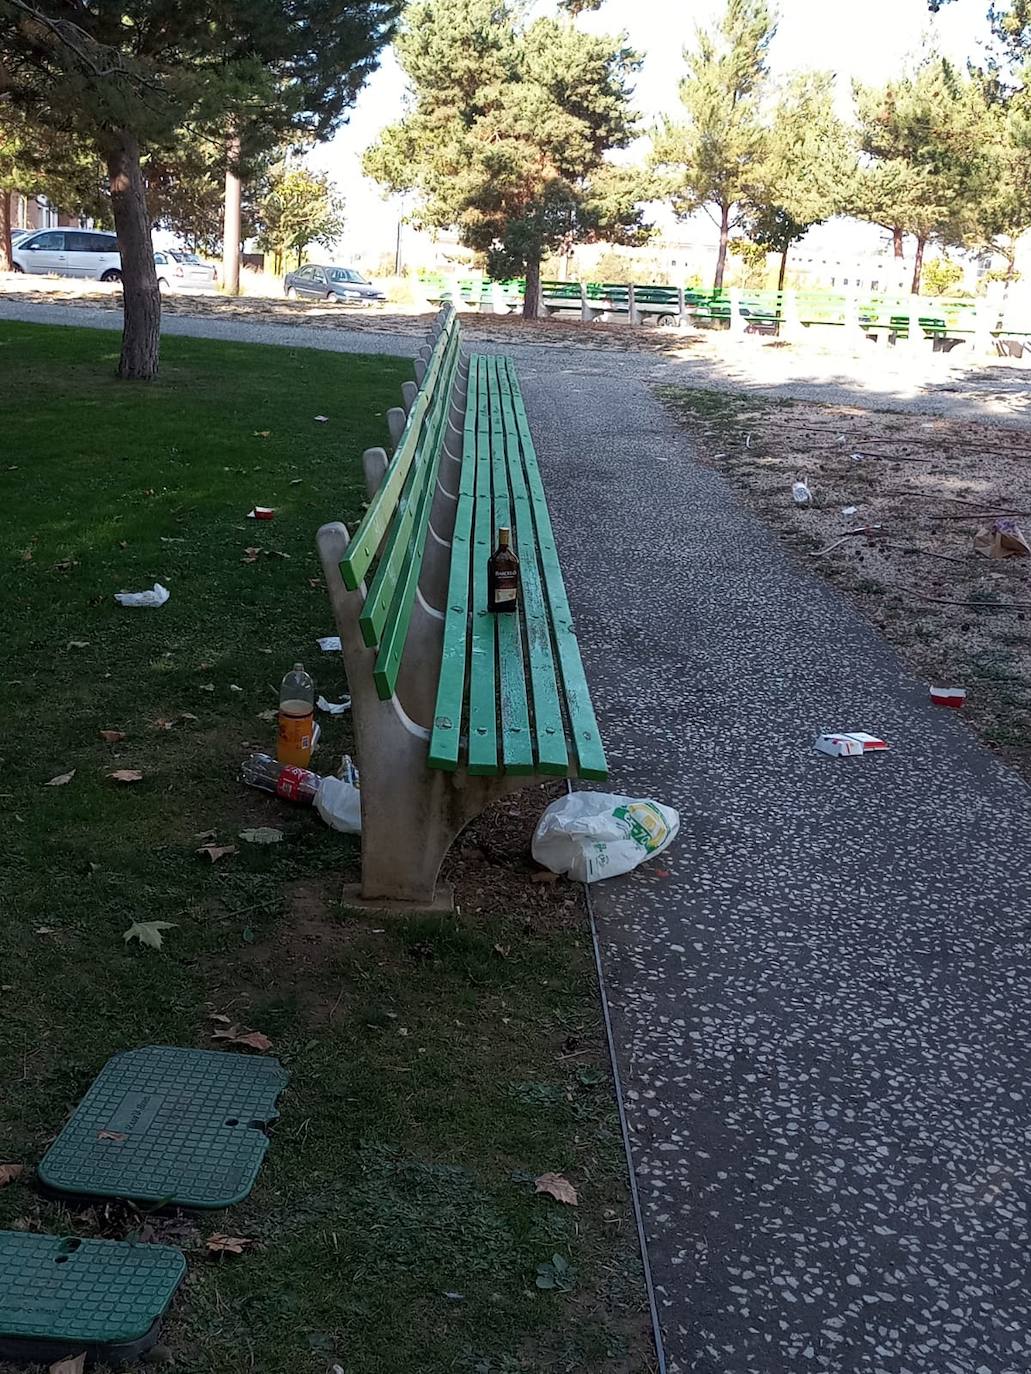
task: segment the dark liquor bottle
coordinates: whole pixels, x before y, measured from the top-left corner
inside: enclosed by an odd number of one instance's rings
[[[501,526],[498,533],[498,547],[488,561],[488,610],[495,613],[512,612],[517,610],[519,578],[519,561],[510,546],[510,529]]]

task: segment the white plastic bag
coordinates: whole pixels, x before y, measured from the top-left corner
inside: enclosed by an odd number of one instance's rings
[[[119,604],[129,607],[161,607],[170,597],[170,591],[159,583],[155,583],[152,589],[137,593],[122,592],[115,594],[114,598]]]
[[[610,794],[583,791],[570,794],[549,805],[537,826],[532,843],[532,855],[538,863],[573,880],[589,883],[629,872],[643,862],[661,853],[671,844],[679,829],[680,819],[677,811],[649,799],[639,800]]]
[[[313,805],[324,822],[332,828],[342,833],[361,834],[361,806],[359,773],[349,755],[344,755],[338,776],[324,777],[315,796]]]

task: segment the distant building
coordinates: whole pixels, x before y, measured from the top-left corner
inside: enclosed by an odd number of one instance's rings
[[[84,217],[65,214],[49,204],[45,197],[25,193],[13,192],[11,198],[11,228],[32,230],[59,227],[91,227],[91,221]]]

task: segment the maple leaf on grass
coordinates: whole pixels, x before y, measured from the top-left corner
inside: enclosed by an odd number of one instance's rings
[[[209,1237],[206,1246],[208,1253],[215,1254],[242,1254],[244,1250],[251,1247],[254,1243],[254,1239],[216,1233]]]
[[[77,1355],[64,1358],[49,1366],[48,1374],[82,1374],[85,1368],[86,1352]]]
[[[550,1171],[539,1176],[535,1180],[535,1193],[547,1194],[556,1200],[570,1206],[578,1206],[578,1196],[576,1188],[565,1178]]]
[[[123,934],[123,940],[127,942],[133,939],[138,940],[140,944],[158,950],[162,948],[163,942],[163,931],[176,928],[176,924],[162,921],[135,923]]]
[[[233,1044],[239,1044],[247,1046],[261,1052],[266,1052],[272,1048],[272,1041],[261,1032],[241,1029],[238,1025],[232,1025],[221,1029],[217,1029],[212,1032],[212,1039],[223,1040]]]
[[[236,853],[238,848],[234,845],[220,846],[212,844],[207,844],[198,848],[196,851],[197,855],[207,856],[213,865],[222,858]]]
[[[4,1187],[19,1177],[24,1171],[24,1165],[13,1163],[0,1163],[0,1187]]]

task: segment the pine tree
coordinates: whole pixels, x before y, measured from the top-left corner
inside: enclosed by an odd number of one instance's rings
[[[745,224],[748,212],[748,189],[756,178],[767,149],[767,131],[762,119],[761,104],[768,80],[767,51],[777,29],[765,0],[728,0],[725,14],[714,32],[698,29],[695,50],[684,49],[688,72],[679,90],[687,118],[682,124],[666,119],[654,135],[653,164],[666,179],[675,212],[684,219],[704,209],[719,227],[719,247],[714,282],[715,289],[722,288],[730,231]]]
[[[750,241],[780,254],[778,289],[783,291],[790,247],[811,228],[845,209],[856,165],[856,152],[850,131],[834,112],[834,78],[830,72],[805,72],[792,77],[773,111],[763,156],[745,193],[744,227]]]
[[[855,84],[854,91],[858,108],[860,147],[870,161],[857,178],[851,209],[858,216],[916,237],[912,292],[919,293],[925,247],[932,240],[944,247],[963,244],[976,226],[977,208],[992,182],[992,127],[981,86],[940,57],[926,57],[913,73],[879,88]]]
[[[267,148],[289,138],[301,141],[327,136],[355,97],[389,37],[402,0],[295,0],[287,7],[275,0],[226,0],[215,9],[199,0],[129,0],[115,7],[97,0],[0,0],[0,97],[30,114],[33,122],[94,148],[106,164],[113,218],[119,239],[124,297],[124,327],[119,376],[149,380],[158,372],[160,301],[154,263],[142,160],[148,153],[172,152],[185,129],[237,128],[245,147]]]
[[[395,48],[412,90],[411,109],[401,121],[387,128],[365,157],[365,170],[391,192],[415,192],[417,222],[428,227],[456,227],[465,245],[486,254],[489,271],[498,278],[526,274],[525,315],[537,314],[541,259],[547,254],[599,238],[629,245],[648,237],[639,203],[637,178],[605,161],[609,150],[625,148],[636,133],[630,102],[632,79],[641,61],[620,39],[587,35],[566,19],[540,18],[527,24],[525,6],[505,0],[424,0],[410,9]],[[566,9],[598,8],[572,1]]]

